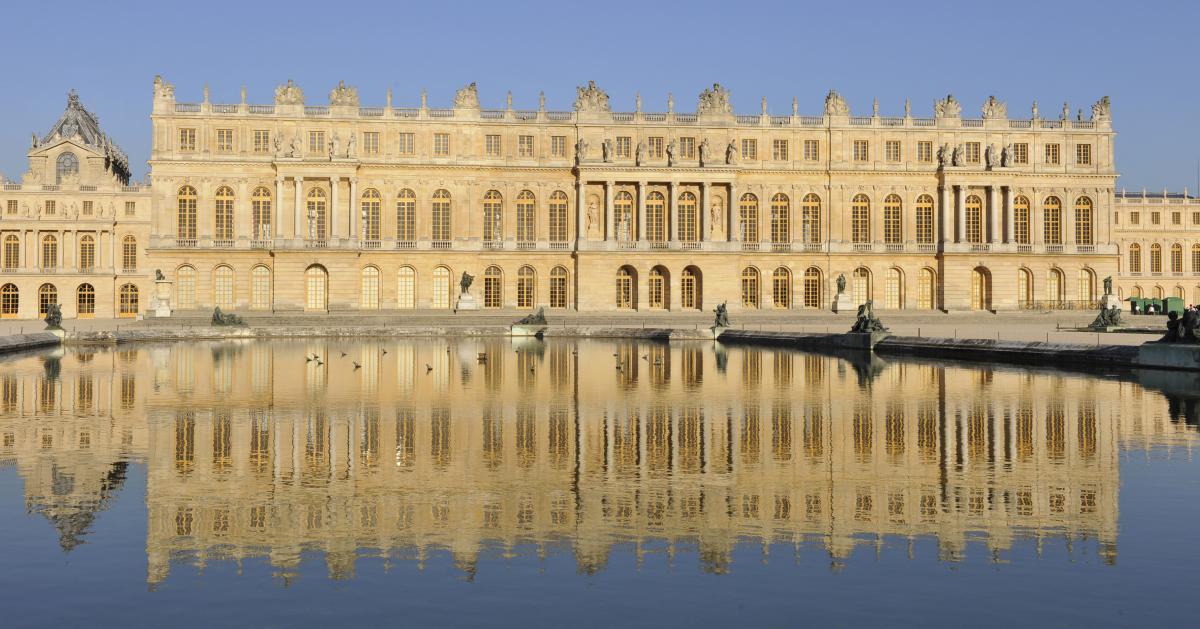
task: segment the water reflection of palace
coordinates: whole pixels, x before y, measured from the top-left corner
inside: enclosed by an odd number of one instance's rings
[[[172,564],[266,557],[285,578],[299,573],[301,552],[322,552],[331,578],[351,577],[357,557],[379,555],[421,561],[431,552],[445,550],[469,573],[483,549],[544,553],[568,546],[582,571],[601,570],[617,544],[629,544],[637,554],[694,550],[705,570],[725,571],[737,543],[812,545],[840,560],[859,545],[880,546],[885,538],[936,537],[943,560],[957,560],[975,540],[995,556],[1019,538],[1095,539],[1106,561],[1116,559],[1119,447],[1191,447],[1196,432],[1168,416],[1168,400],[1133,383],[1080,376],[917,364],[855,364],[831,357],[744,349],[716,352],[708,345],[615,344],[595,342],[512,345],[506,340],[363,342],[330,339],[301,342],[158,346],[118,353],[68,354],[51,369],[38,358],[21,359],[1,376],[0,464],[15,462],[26,481],[26,502],[57,523],[75,522],[69,542],[119,483],[124,460],[147,460],[148,580],[165,580]]]

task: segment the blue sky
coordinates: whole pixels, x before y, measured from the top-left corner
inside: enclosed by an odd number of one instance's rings
[[[1026,117],[1035,98],[1044,114],[1057,113],[1065,100],[1076,110],[1107,94],[1113,99],[1120,187],[1196,191],[1200,151],[1200,56],[1195,41],[1200,3],[1178,2],[879,2],[609,2],[328,2],[77,2],[62,0],[52,3],[14,3],[4,8],[0,55],[6,66],[0,109],[0,173],[19,179],[32,130],[43,134],[59,115],[68,89],[75,88],[106,129],[130,155],[136,178],[147,172],[152,77],[158,73],[176,85],[179,100],[199,101],[206,82],[215,102],[237,102],[242,84],[248,86],[250,102],[269,103],[275,85],[293,77],[314,102],[322,102],[339,79],[358,87],[364,104],[383,104],[388,87],[395,89],[396,106],[417,105],[421,87],[428,88],[431,106],[448,105],[457,86],[477,80],[484,107],[501,107],[509,89],[518,108],[534,108],[543,89],[550,109],[570,109],[575,86],[593,78],[610,93],[615,109],[632,109],[635,92],[641,92],[646,110],[664,110],[668,91],[674,93],[678,111],[692,111],[698,92],[715,81],[729,87],[738,112],[756,113],[765,95],[773,113],[788,114],[793,95],[799,98],[801,113],[818,114],[827,89],[841,90],[855,113],[869,114],[872,99],[878,97],[882,115],[901,113],[905,97],[912,98],[914,115],[930,115],[933,100],[952,91],[972,115],[990,93],[1008,102],[1010,117]]]

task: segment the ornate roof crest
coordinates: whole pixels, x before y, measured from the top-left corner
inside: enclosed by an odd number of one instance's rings
[[[159,98],[171,100],[175,99],[175,89],[173,85],[164,81],[160,75],[156,75],[153,82],[154,88],[155,98]]]
[[[984,119],[1007,119],[1007,108],[1006,103],[1000,101],[994,96],[989,96],[981,108],[982,115]]]
[[[289,78],[286,84],[278,86],[275,91],[275,105],[304,105],[304,97],[303,90]]]
[[[355,87],[346,86],[344,81],[339,81],[338,86],[331,91],[329,97],[331,106],[350,106],[357,107],[359,103],[358,91]]]
[[[840,116],[849,115],[849,108],[844,98],[835,90],[830,90],[825,99],[824,111],[825,115],[833,116],[838,115]]]
[[[956,100],[952,94],[948,94],[946,98],[934,102],[934,109],[935,117],[940,118],[960,118],[962,109],[960,103]]]
[[[471,82],[470,84],[459,89],[455,95],[453,104],[456,109],[464,108],[467,109],[479,109],[480,107],[476,82]]]
[[[598,87],[594,81],[589,80],[586,87],[583,86],[577,87],[577,95],[574,105],[574,110],[578,112],[609,112],[611,109],[608,96],[606,92]]]
[[[698,103],[697,109],[697,113],[704,114],[732,114],[732,107],[729,101],[730,93],[718,83],[714,83],[712,87],[701,92]]]
[[[1092,117],[1094,121],[1107,120],[1111,120],[1111,105],[1109,96],[1103,96],[1102,98],[1092,105]]]

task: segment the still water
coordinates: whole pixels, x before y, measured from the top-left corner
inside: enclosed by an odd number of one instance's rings
[[[167,344],[92,350],[71,349],[0,360],[0,603],[5,625],[313,625],[381,623],[421,626],[694,626],[895,625],[953,626],[1193,624],[1198,609],[1194,588],[1200,568],[1200,466],[1195,459],[1200,388],[1192,376],[1160,373],[1080,373],[853,358],[715,345],[585,341],[315,339],[302,341]]]

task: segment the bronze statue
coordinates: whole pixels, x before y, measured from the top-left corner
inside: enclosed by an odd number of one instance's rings
[[[714,311],[714,327],[730,327],[730,324],[727,309],[726,302],[719,303]]]
[[[1093,330],[1103,330],[1110,327],[1120,326],[1122,323],[1120,310],[1115,307],[1109,307],[1107,308],[1101,308],[1096,318],[1088,327]]]
[[[527,315],[516,322],[515,325],[547,325],[547,321],[545,315],[543,307],[539,307],[539,309],[534,313]]]
[[[47,305],[47,311],[45,315],[46,329],[51,330],[61,330],[62,314],[60,305],[55,303]]]
[[[873,311],[873,301],[869,300],[858,307],[856,321],[850,331],[853,333],[864,333],[887,332],[888,330],[875,315]]]
[[[472,283],[475,277],[464,271],[460,279],[460,288],[462,294],[467,294]]]
[[[840,274],[836,280],[837,295],[843,294],[845,289],[846,283],[846,279],[844,274]]]
[[[232,313],[223,313],[219,307],[214,308],[211,321],[211,325],[216,326],[241,326],[245,324],[241,317]]]

